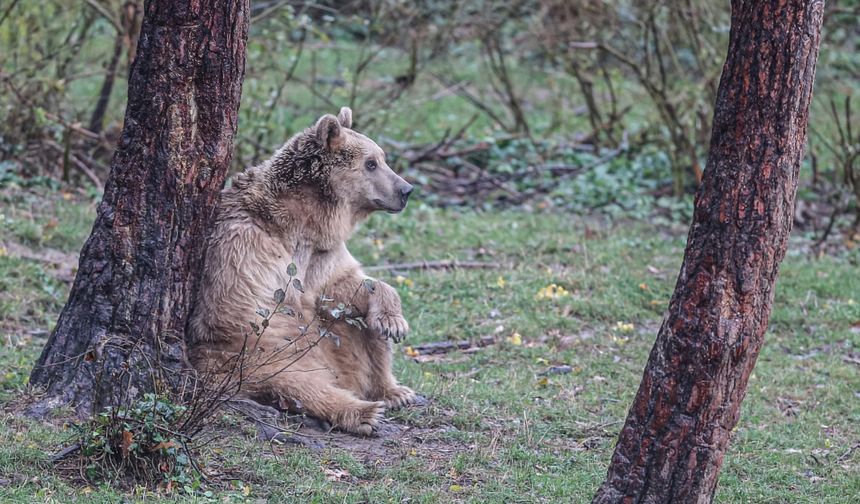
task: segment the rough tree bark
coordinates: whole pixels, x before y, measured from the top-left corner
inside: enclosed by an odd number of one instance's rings
[[[65,307],[29,379],[35,390],[44,391],[30,411],[38,416],[60,405],[72,405],[81,416],[162,387],[179,387],[188,368],[183,340],[186,320],[212,214],[231,159],[244,70],[249,14],[249,0],[147,0],[136,58],[131,68],[125,122],[92,232],[80,255],[79,270]]]
[[[685,255],[673,297],[645,369],[643,379],[621,433],[606,478],[593,503],[707,503],[713,499],[723,455],[739,416],[740,406],[767,327],[779,265],[784,256],[791,227],[799,171],[807,136],[807,119],[818,52],[823,0],[733,0],[729,47],[717,97],[708,165],[696,198],[694,215]]]

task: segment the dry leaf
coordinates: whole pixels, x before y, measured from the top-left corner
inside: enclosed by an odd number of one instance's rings
[[[166,450],[170,448],[173,448],[177,446],[173,441],[163,441],[149,449],[152,453],[153,452],[160,450]]]
[[[331,481],[341,481],[350,479],[351,475],[348,471],[344,469],[334,468],[329,468],[323,467],[323,471],[327,479]]]
[[[130,450],[130,448],[133,443],[133,434],[127,430],[123,430],[122,434],[121,451],[123,458],[128,458]]]

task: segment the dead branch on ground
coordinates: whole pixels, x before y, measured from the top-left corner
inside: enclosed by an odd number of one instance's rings
[[[497,263],[491,263],[468,261],[460,261],[456,260],[449,260],[425,261],[383,265],[372,266],[364,268],[367,271],[383,271],[388,270],[392,271],[405,270],[423,270],[446,269],[497,269],[502,267]]]

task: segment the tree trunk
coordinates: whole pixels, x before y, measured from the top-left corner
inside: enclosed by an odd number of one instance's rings
[[[643,379],[621,433],[606,478],[593,503],[707,503],[713,499],[723,455],[737,420],[749,377],[761,348],[773,301],[773,288],[790,232],[799,171],[807,136],[807,120],[818,50],[823,4],[822,0],[733,0],[729,47],[717,97],[709,160],[697,197],[685,255],[672,300],[645,369]]]
[[[186,321],[213,211],[231,160],[243,77],[249,16],[249,0],[148,0],[145,5],[137,56],[131,68],[124,126],[92,232],[81,252],[78,272],[69,299],[30,377],[30,383],[45,392],[33,406],[31,412],[39,416],[58,406],[72,405],[80,416],[90,414],[106,406],[120,404],[144,392],[179,387],[188,368],[183,339]]]

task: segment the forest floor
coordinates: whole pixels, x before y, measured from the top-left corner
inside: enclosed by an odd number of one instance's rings
[[[588,502],[604,476],[614,443],[639,380],[673,287],[683,253],[687,225],[655,225],[640,221],[609,221],[548,212],[444,210],[414,202],[402,216],[379,215],[360,228],[349,247],[368,267],[434,260],[493,262],[492,269],[416,270],[384,269],[373,273],[398,288],[413,332],[396,350],[396,375],[429,399],[429,405],[390,413],[379,437],[367,439],[304,429],[305,444],[273,444],[257,441],[254,427],[227,413],[216,422],[216,439],[195,455],[211,481],[189,495],[137,487],[124,491],[105,483],[87,482],[52,465],[51,456],[72,442],[75,433],[68,423],[32,421],[15,413],[27,390],[27,377],[64,302],[73,275],[76,255],[91,226],[96,206],[88,196],[62,190],[20,189],[0,191],[0,416],[0,502],[422,502]],[[812,257],[803,238],[795,238],[781,270],[770,327],[724,464],[716,501],[723,503],[853,503],[860,495],[860,259],[856,246],[831,255]],[[415,346],[430,342],[478,339],[493,336],[495,343],[474,351],[415,356]]]

